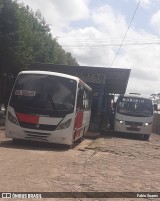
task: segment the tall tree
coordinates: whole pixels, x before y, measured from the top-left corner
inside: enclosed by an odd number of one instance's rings
[[[22,4],[18,4],[16,0],[0,0],[0,79],[0,96],[2,96],[2,90],[4,91],[8,88],[5,83],[9,83],[9,79],[20,71],[26,69],[29,62],[37,62],[48,63],[61,64],[78,65],[78,64],[71,54],[66,52],[58,43],[56,39],[53,39],[49,28],[39,10],[34,13],[29,7]]]
[[[0,56],[1,72],[12,73],[12,71],[16,72],[27,68],[27,64],[30,62],[41,62],[45,63],[49,62],[51,63],[66,64],[78,65],[78,64],[71,54],[66,52],[50,34],[50,30],[39,10],[35,13],[27,6],[20,4],[13,0],[0,0],[0,9],[2,18],[1,19],[1,33],[0,40],[1,44],[0,49],[1,53]]]

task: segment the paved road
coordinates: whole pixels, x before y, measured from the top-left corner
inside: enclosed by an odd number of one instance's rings
[[[71,150],[66,147],[58,145],[27,142],[15,144],[11,140],[4,137],[4,128],[0,126],[0,191],[18,191],[55,192],[70,191],[74,192],[85,191],[99,191],[104,192],[108,191],[137,192],[151,192],[160,191],[160,136],[153,133],[149,142],[140,140],[139,138],[123,136],[104,135],[96,139],[86,139]],[[70,200],[85,200],[83,199],[67,199]],[[96,200],[103,200],[105,199],[94,199]],[[126,200],[124,199],[115,199],[118,200]],[[142,201],[146,199],[138,199]],[[58,200],[64,200],[59,198]]]

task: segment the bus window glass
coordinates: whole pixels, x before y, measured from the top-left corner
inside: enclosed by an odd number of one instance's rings
[[[91,108],[91,92],[85,89],[84,91],[83,100],[84,109],[88,109],[87,110]]]
[[[83,88],[79,85],[78,89],[77,102],[77,109],[78,109],[82,110],[83,108],[83,96],[84,92]]]
[[[117,102],[117,111],[118,113],[130,116],[145,116],[143,117],[151,116],[153,115],[153,111],[152,102],[151,100],[138,98],[121,97]]]
[[[81,109],[88,110],[91,108],[91,91],[84,87],[80,85],[79,86],[79,87],[77,99],[77,109]]]
[[[10,104],[11,106],[27,108],[34,108],[48,110],[64,110],[72,112],[74,109],[75,100],[76,88],[76,84],[77,84],[75,80],[69,79],[62,77],[40,74],[33,74],[23,75],[24,74],[20,75],[17,81],[13,90],[13,94],[11,98]]]

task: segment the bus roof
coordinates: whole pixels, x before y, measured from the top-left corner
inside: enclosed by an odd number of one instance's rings
[[[18,74],[39,74],[50,75],[62,77],[75,80],[78,82],[80,82],[84,84],[85,86],[91,90],[92,90],[86,83],[79,78],[75,76],[70,75],[62,73],[53,72],[47,71],[22,71]]]
[[[140,95],[142,94],[123,94],[125,95],[121,95],[119,96],[131,98],[137,98],[146,99],[150,99],[152,98],[145,96]]]

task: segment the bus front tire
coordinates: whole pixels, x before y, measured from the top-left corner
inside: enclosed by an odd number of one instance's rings
[[[68,149],[73,149],[74,143],[75,143],[74,138],[73,136],[72,142],[68,147],[70,148]]]
[[[71,144],[70,146],[69,144],[69,149],[73,149],[73,144]]]
[[[84,139],[85,129],[83,129],[83,133],[81,137],[80,136],[80,141],[81,143]]]
[[[22,140],[14,138],[13,137],[12,141],[14,144],[18,144],[18,143],[22,142]]]
[[[143,135],[143,140],[148,141],[150,136],[151,135]]]

